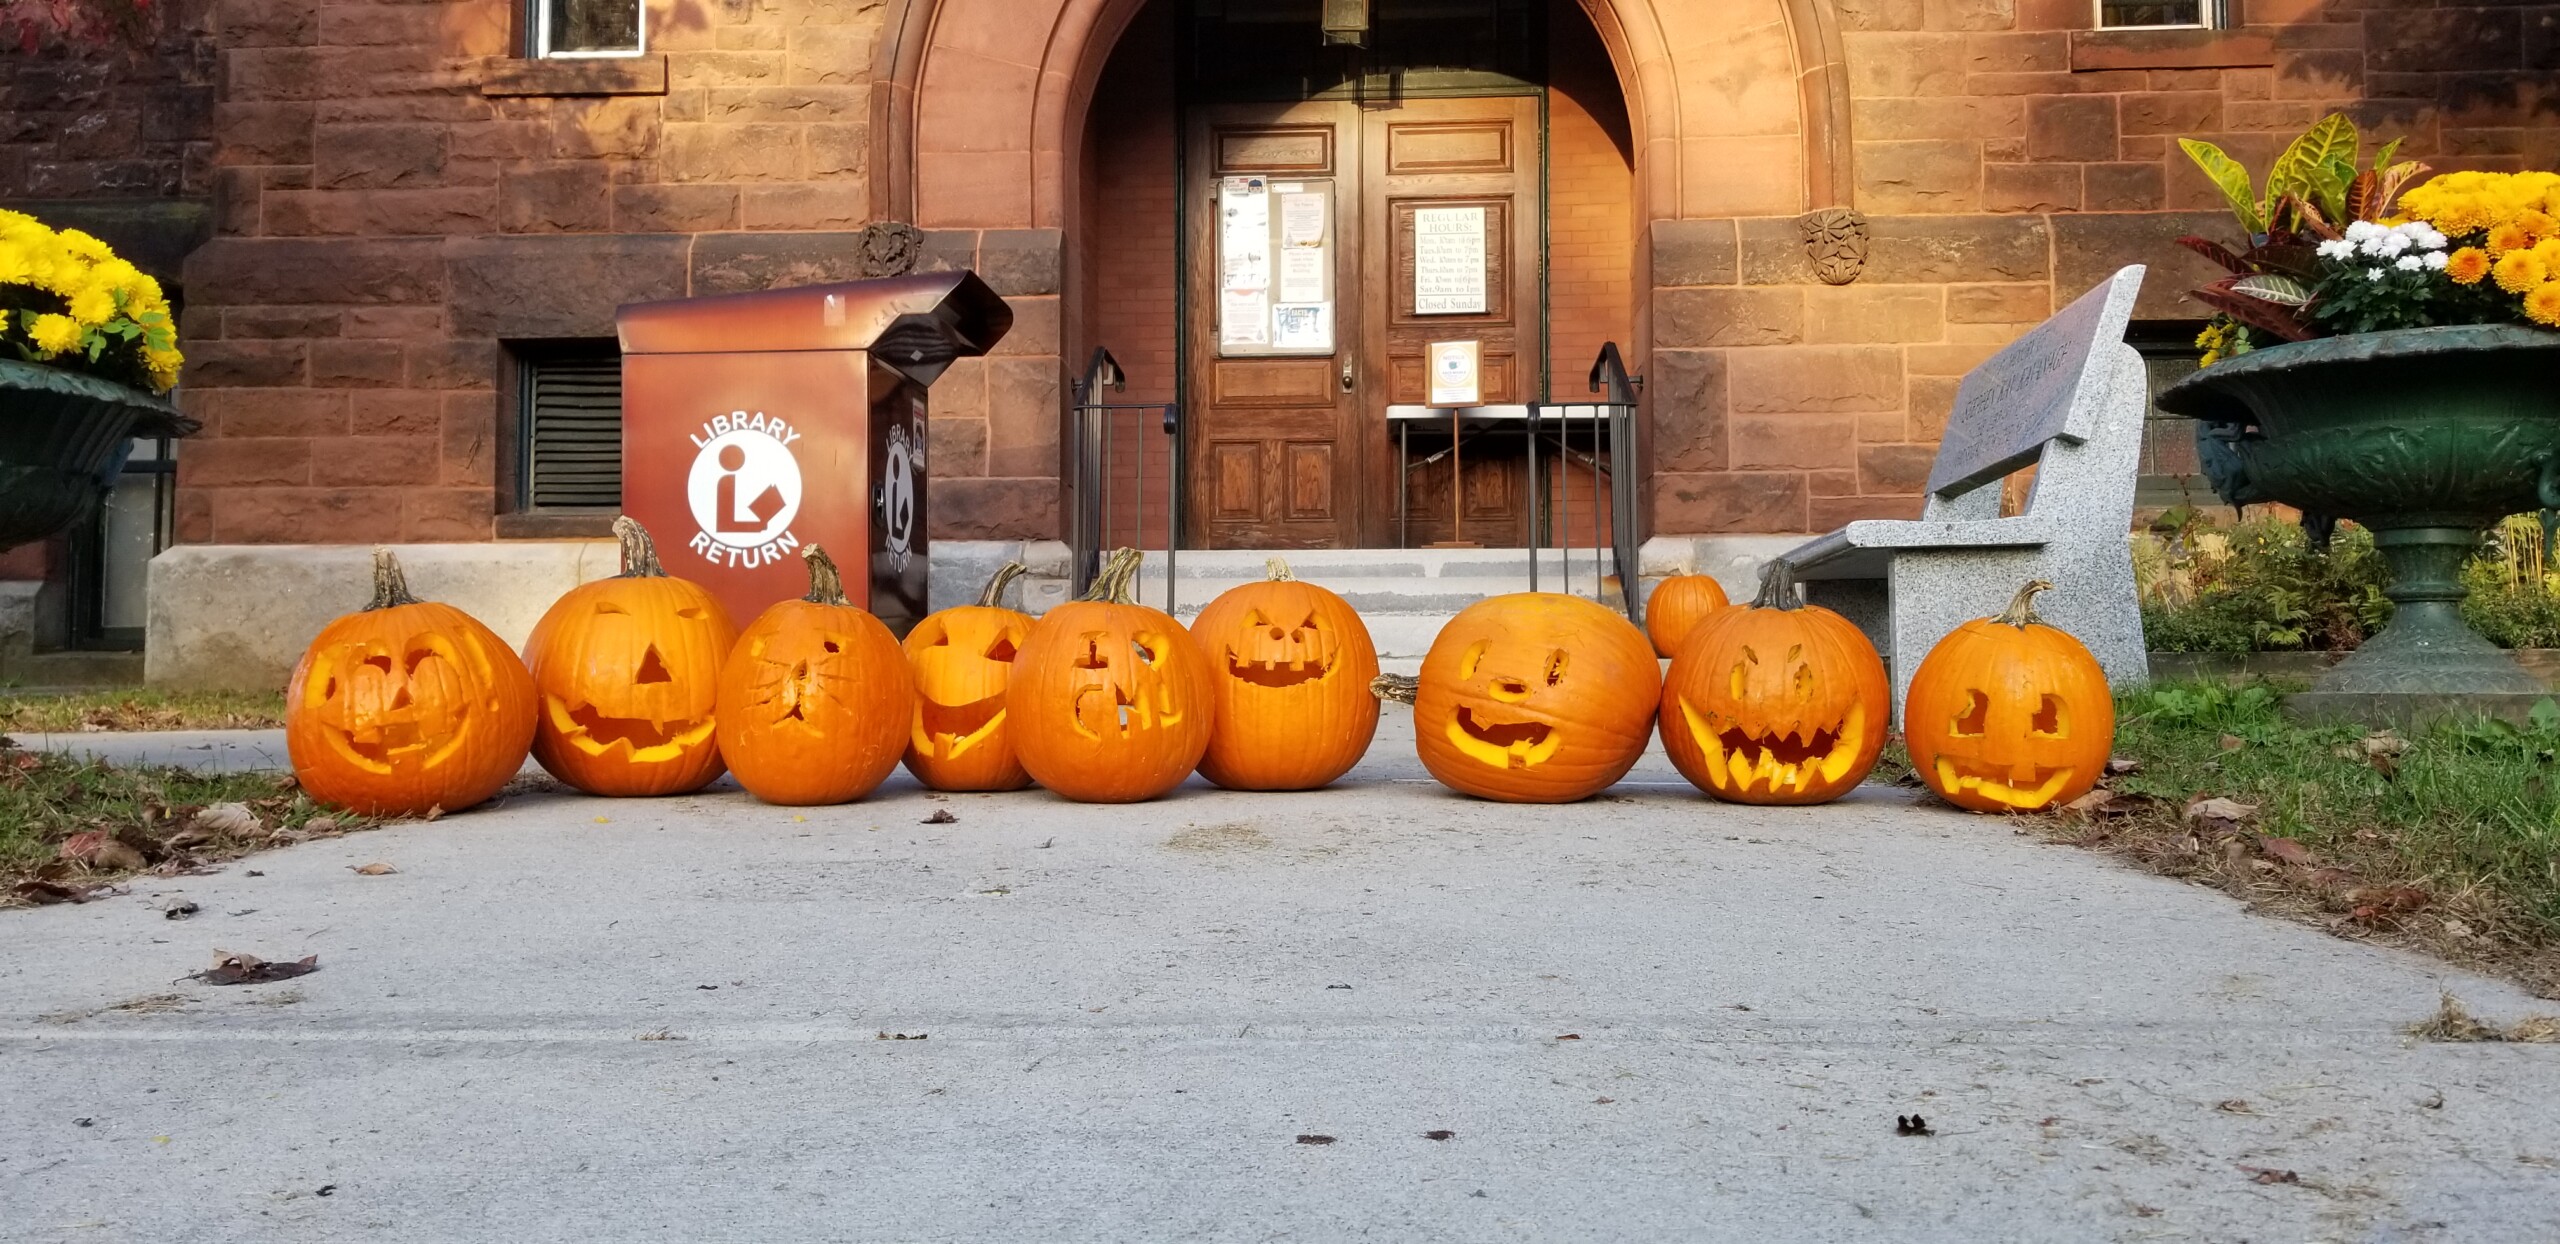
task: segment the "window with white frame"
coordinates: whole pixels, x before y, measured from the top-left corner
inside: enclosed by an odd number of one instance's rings
[[[646,50],[645,0],[529,0],[529,28],[532,34],[531,54],[539,58],[581,58],[635,56]]]
[[[2094,0],[2097,13],[2097,26],[2101,29],[2184,28],[2217,28],[2223,25],[2227,0]]]

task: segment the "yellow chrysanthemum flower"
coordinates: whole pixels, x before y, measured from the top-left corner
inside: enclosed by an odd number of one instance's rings
[[[30,336],[39,350],[48,356],[61,354],[77,348],[83,341],[85,334],[77,322],[65,315],[46,313],[36,315],[28,325]]]
[[[2560,281],[2546,281],[2528,293],[2523,300],[2523,310],[2528,319],[2546,326],[2560,328]]]
[[[87,327],[101,326],[116,316],[117,308],[114,296],[105,286],[91,283],[69,299],[68,312],[72,319]]]
[[[2560,232],[2560,221],[2543,210],[2529,209],[2518,214],[2513,223],[2539,241],[2551,237]]]
[[[2491,227],[2485,241],[2486,248],[2494,256],[2517,250],[2526,249],[2533,245],[2534,238],[2521,224],[2511,221]]]
[[[24,247],[12,241],[0,239],[0,285],[22,283],[30,277],[31,271]]]
[[[2462,285],[2476,285],[2490,273],[2491,261],[2486,252],[2474,247],[2464,247],[2456,250],[2449,257],[2446,273],[2456,283]]]
[[[62,229],[57,235],[66,252],[79,258],[93,263],[114,259],[113,251],[102,241],[78,229]]]
[[[2547,280],[2550,274],[2548,268],[2530,251],[2511,251],[2492,266],[2492,275],[2499,287],[2509,293],[2522,294]]]

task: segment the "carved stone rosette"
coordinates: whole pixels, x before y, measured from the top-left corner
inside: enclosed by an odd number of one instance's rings
[[[902,222],[888,221],[871,223],[862,232],[860,247],[860,270],[865,277],[874,278],[904,275],[913,271],[921,250],[922,232],[913,225]]]
[[[1819,279],[1830,285],[1844,285],[1854,282],[1862,273],[1868,250],[1869,232],[1866,216],[1855,210],[1841,206],[1812,211],[1799,218],[1807,254]]]

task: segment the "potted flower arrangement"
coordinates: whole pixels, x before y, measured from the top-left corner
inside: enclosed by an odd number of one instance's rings
[[[2421,182],[2424,165],[2394,161],[2395,142],[2367,167],[2355,125],[2331,115],[2281,153],[2261,188],[2243,167],[2206,142],[2181,144],[2229,198],[2247,239],[2239,250],[2199,237],[2179,241],[2229,271],[2196,295],[2218,312],[2199,339],[2208,366],[2160,395],[2160,408],[2201,420],[2218,491],[2236,503],[2271,501],[2365,525],[2392,571],[2393,622],[2314,685],[2323,695],[2528,696],[2544,693],[2538,681],[2461,622],[2461,565],[2484,531],[2506,515],[2560,502],[2560,173],[2453,172]]]
[[[198,428],[161,397],[176,384],[182,360],[167,302],[156,281],[88,234],[72,229],[56,230],[23,213],[0,210],[0,550],[60,532],[87,516],[122,465],[133,436],[187,435]]]

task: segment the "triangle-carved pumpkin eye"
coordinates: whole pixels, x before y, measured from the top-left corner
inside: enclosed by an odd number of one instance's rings
[[[1016,659],[1017,651],[1015,644],[1009,633],[999,633],[985,653],[985,659],[1001,663],[1011,663]]]
[[[609,600],[599,600],[595,606],[595,612],[600,615],[627,615],[628,611],[616,602]]]

